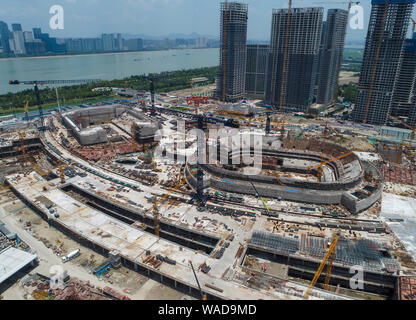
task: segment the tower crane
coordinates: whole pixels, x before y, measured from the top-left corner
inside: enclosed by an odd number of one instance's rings
[[[26,166],[27,162],[27,158],[24,143],[24,138],[26,134],[26,132],[21,132],[19,129],[18,131],[21,147],[21,149],[24,161],[23,164],[23,166]]]
[[[396,159],[396,163],[399,164],[401,163],[403,152],[403,147],[406,147],[408,151],[409,149],[410,151],[410,147],[416,146],[416,144],[409,143],[405,143],[403,139],[400,145],[398,145],[398,150]]]
[[[310,171],[314,168],[316,168],[318,169],[334,161],[342,159],[346,157],[347,157],[355,152],[359,152],[365,150],[365,148],[361,148],[361,149],[354,150],[341,155],[330,159],[324,162],[321,154],[321,162],[318,164],[313,165],[308,167],[308,171]]]
[[[203,293],[198,279],[194,268],[191,260],[189,260],[189,263],[191,267],[196,281],[201,295],[202,300],[207,300],[207,295]]]
[[[316,284],[326,264],[328,263],[324,288],[327,290],[329,289],[329,282],[332,271],[332,264],[335,257],[335,248],[337,243],[339,239],[339,235],[335,234],[327,252],[322,261],[320,265],[303,298],[303,299],[307,299],[308,298],[311,291]]]
[[[66,180],[65,182],[65,174],[63,166],[61,161],[59,160],[58,159],[58,163],[60,175],[60,179],[62,184],[65,184]]]
[[[38,105],[40,120],[41,124],[39,128],[40,131],[44,131],[46,128],[44,122],[44,115],[41,101],[40,96],[40,92],[38,86],[41,85],[56,85],[63,84],[61,85],[70,84],[82,84],[100,81],[96,79],[85,79],[83,80],[34,80],[28,81],[10,80],[9,83],[11,85],[33,85],[37,104]]]
[[[25,118],[27,123],[29,122],[29,117],[28,113],[29,101],[27,100],[25,104],[24,110],[25,114]]]
[[[183,186],[191,175],[189,175],[189,176],[185,178],[167,193],[158,200],[157,201],[156,196],[154,196],[153,201],[153,208],[152,206],[154,218],[155,232],[156,236],[160,236],[159,215],[159,211],[158,206],[164,201],[174,192]]]
[[[132,152],[135,152],[136,148],[135,135],[135,127],[134,122],[132,122],[131,127],[131,138],[132,148]]]
[[[411,18],[411,21],[413,25],[412,26],[412,33],[411,37],[413,38],[415,32],[416,24],[416,20],[413,18]]]

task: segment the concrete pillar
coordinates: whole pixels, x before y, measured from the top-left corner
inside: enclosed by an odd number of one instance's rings
[[[163,277],[161,273],[160,276],[161,282],[163,282]]]
[[[147,269],[147,274],[149,278],[150,276],[150,271],[151,270]]]
[[[138,265],[136,264],[134,264],[134,269],[136,273],[138,270]]]
[[[175,288],[177,288],[177,281],[175,279],[174,284]]]

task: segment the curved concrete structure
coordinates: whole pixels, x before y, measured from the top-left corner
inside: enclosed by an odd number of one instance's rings
[[[297,148],[275,150],[270,148],[264,148],[262,152],[263,160],[268,157],[278,160],[283,164],[279,166],[262,163],[263,167],[269,169],[277,169],[292,172],[317,174],[316,170],[308,171],[307,167],[312,163],[316,164],[322,162],[322,155],[313,149],[318,149],[326,151],[333,151],[333,154],[324,154],[324,159],[329,160],[339,157],[338,159],[325,165],[327,172],[326,177],[333,177],[331,181],[320,182],[294,178],[257,175],[247,175],[241,172],[228,169],[222,166],[209,164],[200,165],[206,173],[204,180],[204,187],[210,187],[228,192],[255,195],[256,193],[253,184],[261,196],[272,198],[280,197],[285,200],[307,203],[328,205],[332,204],[345,206],[351,213],[357,213],[369,208],[380,198],[383,188],[384,178],[381,172],[370,163],[361,161],[352,153],[347,156],[339,158],[343,154],[347,154],[348,150],[341,147],[310,140],[309,144],[303,140],[302,145],[310,146],[316,143],[318,147],[303,150]],[[196,180],[191,174],[191,170],[187,164],[185,171],[186,176],[192,176],[188,180],[191,185],[196,186]],[[299,165],[284,166],[285,159],[296,159]],[[293,141],[287,139],[283,141],[282,146],[289,146]],[[229,164],[235,154],[229,152]],[[306,165],[301,165],[305,161]]]

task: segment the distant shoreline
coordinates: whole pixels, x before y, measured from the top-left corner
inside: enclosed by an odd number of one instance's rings
[[[0,58],[0,62],[3,61],[7,61],[27,59],[41,59],[54,58],[77,57],[105,55],[123,55],[135,53],[158,52],[168,51],[175,50],[198,50],[215,49],[219,49],[217,48],[178,48],[176,49],[172,49],[150,50],[133,51],[123,52],[114,52],[92,53],[72,54],[56,55],[34,56],[18,57],[14,57]]]

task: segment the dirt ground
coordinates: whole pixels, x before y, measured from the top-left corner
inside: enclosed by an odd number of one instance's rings
[[[174,96],[183,97],[190,96],[191,94],[195,94],[203,92],[211,93],[214,89],[215,91],[215,84],[213,85],[203,86],[196,88],[191,89],[187,89],[170,92],[169,94]]]
[[[344,71],[340,72],[340,81],[339,79],[340,85],[342,85],[347,84],[351,82],[354,83],[358,83],[359,81],[359,77],[355,76],[352,76],[357,73],[355,72]]]

